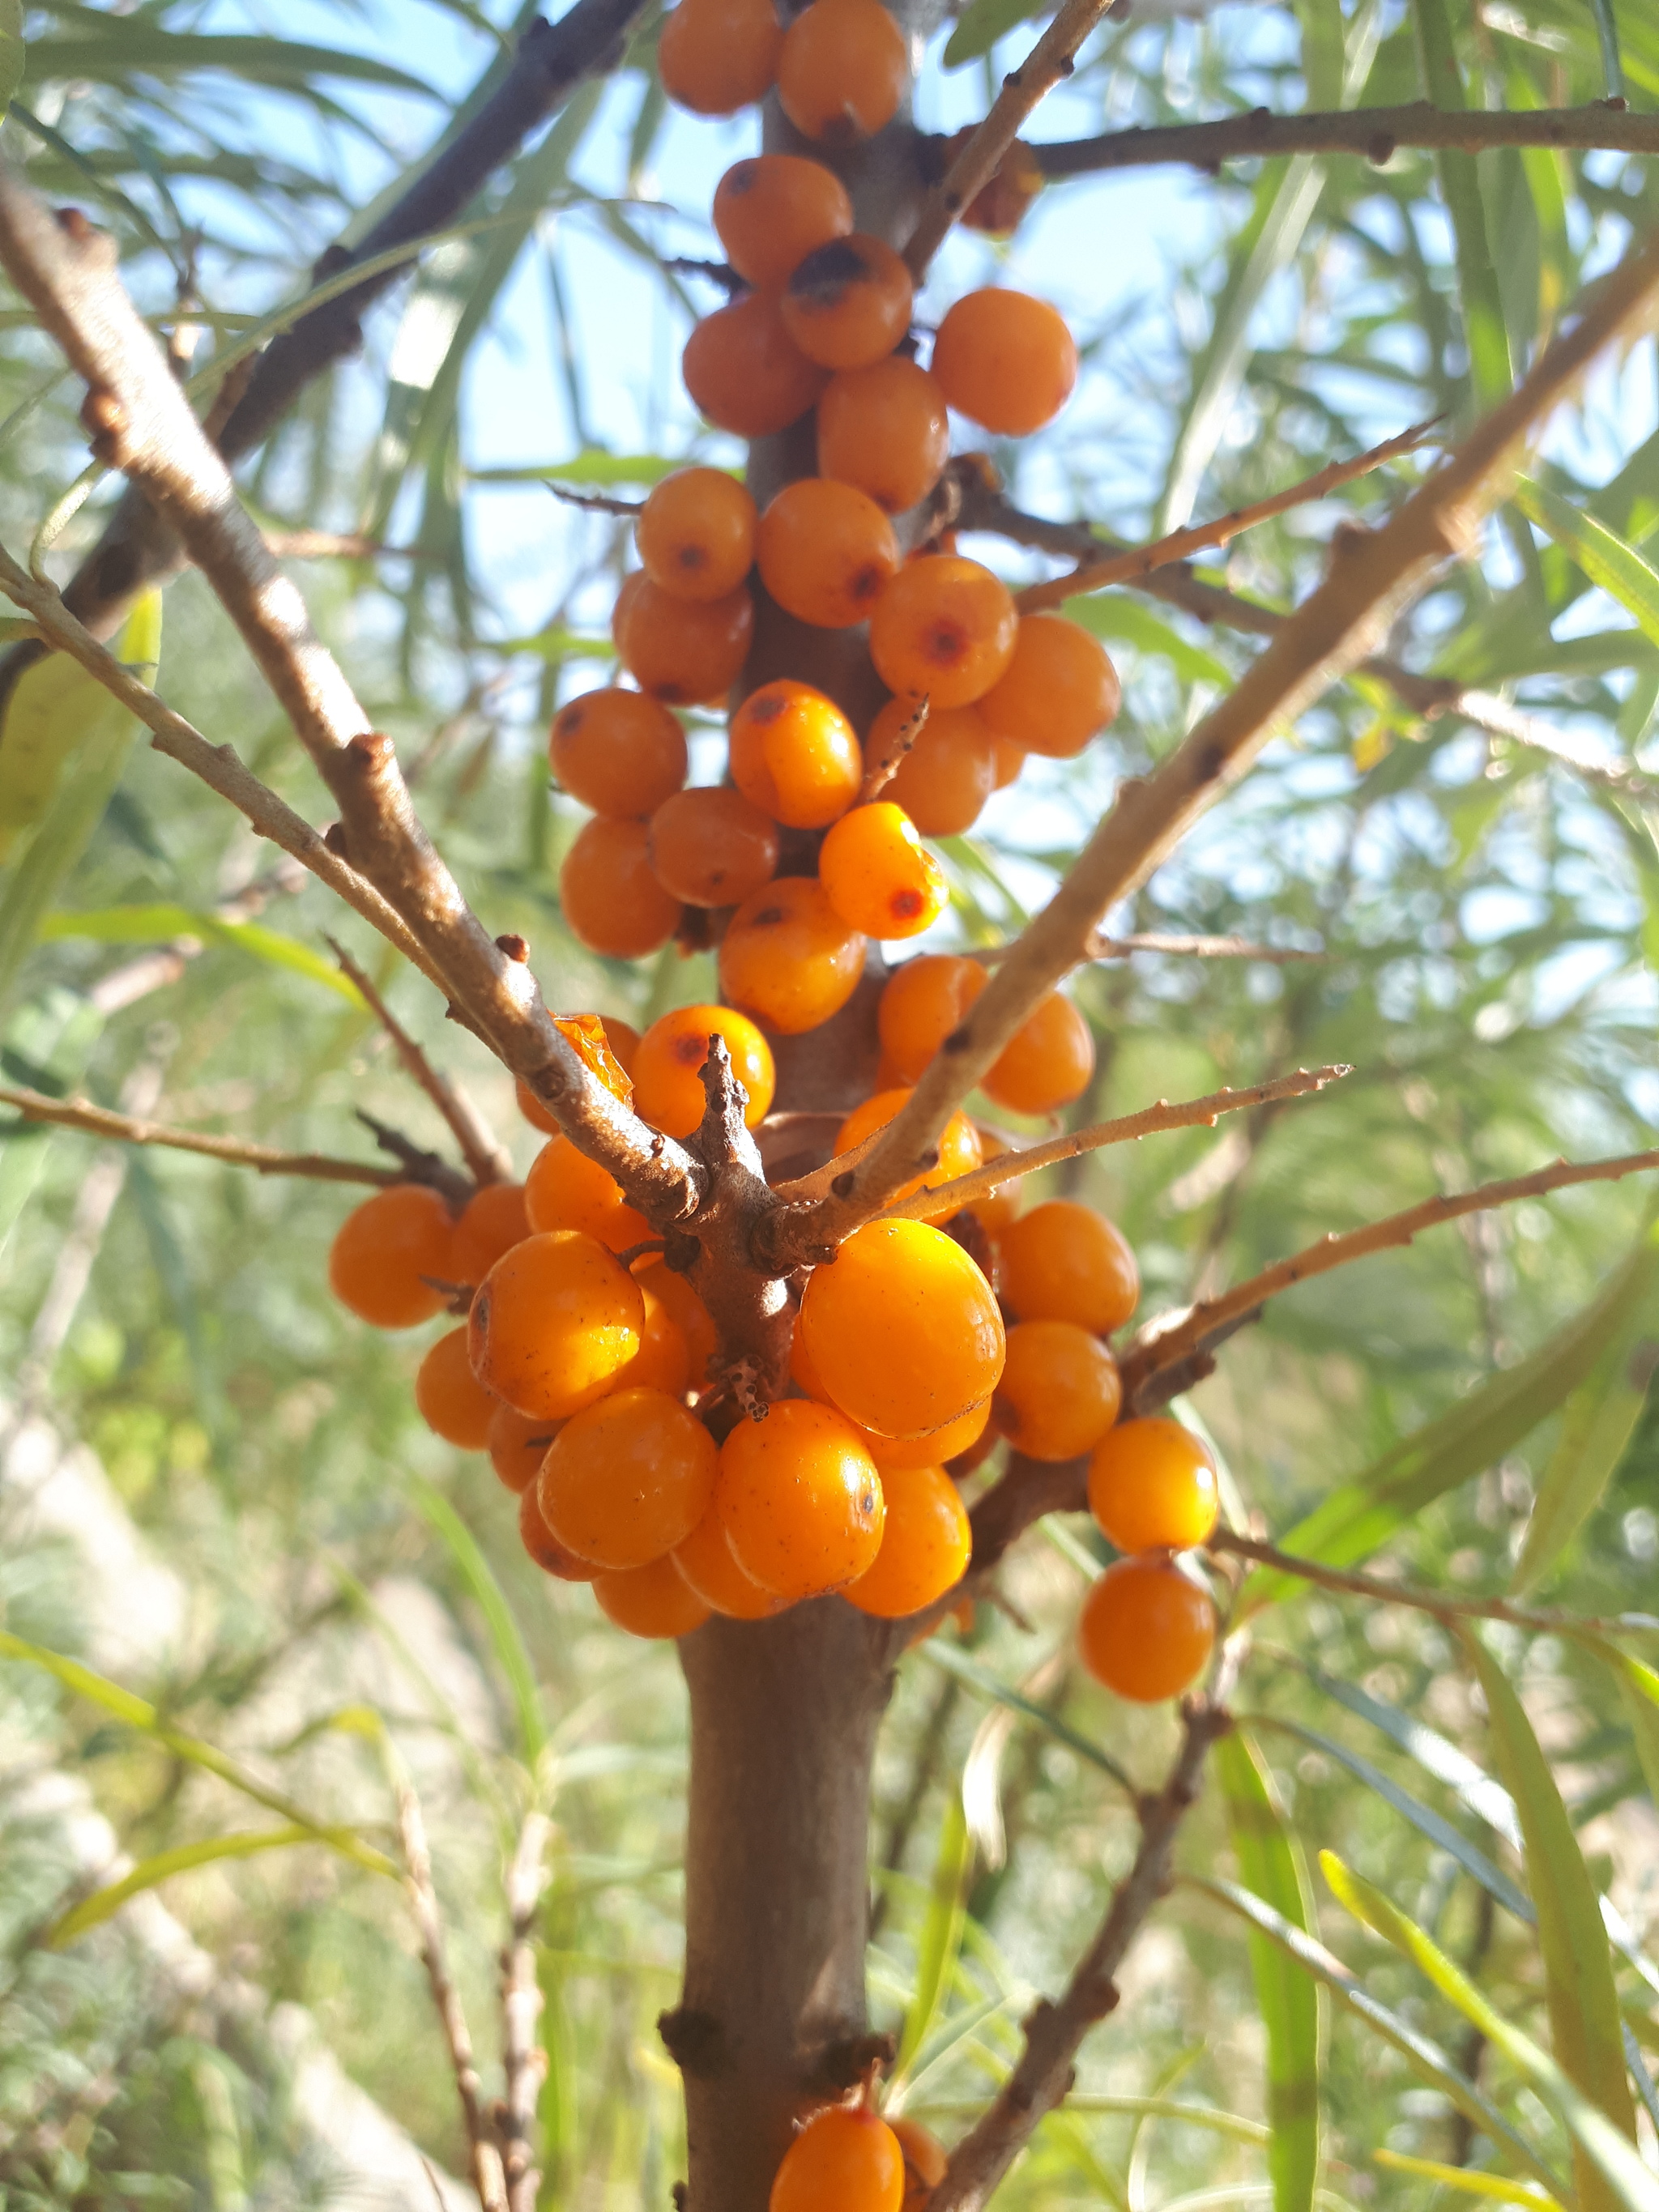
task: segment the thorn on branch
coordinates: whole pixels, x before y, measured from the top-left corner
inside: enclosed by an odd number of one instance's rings
[[[356,1118],[369,1130],[380,1147],[400,1163],[404,1180],[425,1185],[437,1191],[454,1213],[459,1214],[474,1192],[471,1182],[438,1155],[422,1148],[361,1107],[355,1109]]]

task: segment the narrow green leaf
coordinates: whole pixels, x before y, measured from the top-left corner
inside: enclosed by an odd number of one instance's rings
[[[918,1656],[955,1676],[989,1698],[1024,1716],[1133,1794],[1133,1784],[1127,1772],[1112,1756],[1051,1712],[1004,1683],[955,1646],[933,1638],[921,1647]]]
[[[1553,2205],[1558,2202],[1548,2192],[1533,2185],[1472,2167],[1450,2166],[1434,2160],[1412,2156],[1383,2148],[1370,2154],[1376,2163],[1431,2181],[1458,2192],[1525,2207]]]
[[[1656,1808],[1659,1808],[1659,1673],[1632,1657],[1602,1644],[1597,1648],[1613,1670],[1635,1741],[1638,1758]]]
[[[1614,13],[1613,0],[1590,0],[1591,10],[1595,19],[1602,64],[1605,96],[1609,102],[1624,103],[1626,95],[1618,30]]]
[[[143,15],[123,18],[118,29],[106,34],[49,36],[36,40],[27,50],[26,75],[31,85],[67,78],[121,84],[134,77],[167,76],[202,70],[223,70],[240,80],[300,89],[313,77],[354,80],[437,99],[434,88],[406,70],[365,54],[259,34],[177,33]],[[100,11],[88,9],[74,11],[92,26],[107,21]],[[60,7],[55,12],[61,17],[70,12]]]
[[[1434,155],[1437,179],[1452,228],[1470,376],[1476,407],[1484,412],[1508,396],[1513,386],[1513,367],[1501,293],[1492,255],[1476,155],[1446,148]],[[1441,110],[1464,110],[1469,106],[1445,0],[1410,0],[1424,94]]]
[[[140,1861],[125,1877],[98,1890],[64,1914],[49,1929],[44,1941],[52,1948],[62,1948],[108,1919],[132,1897],[155,1887],[174,1875],[212,1863],[248,1856],[293,1845],[354,1838],[355,1831],[343,1826],[323,1834],[306,1827],[292,1825],[274,1830],[240,1833],[179,1846]]]
[[[618,486],[652,486],[685,465],[681,459],[659,455],[618,455],[590,448],[566,462],[466,471],[466,481],[471,483],[559,483],[605,489]]]
[[[1042,0],[972,0],[962,13],[940,58],[943,69],[953,70],[988,54],[998,41],[1018,25],[1045,12]]]
[[[1212,653],[1182,636],[1168,621],[1121,592],[1075,597],[1063,603],[1063,615],[1103,639],[1121,641],[1140,652],[1167,661],[1183,684],[1209,684],[1221,690],[1230,690],[1235,679],[1232,672]]]
[[[332,962],[296,939],[258,924],[228,921],[208,912],[165,902],[82,911],[61,911],[46,915],[37,933],[41,939],[86,939],[104,943],[155,943],[185,937],[229,945],[264,963],[285,969],[319,983],[360,1007],[363,1004],[356,988]]]
[[[1659,573],[1614,531],[1539,482],[1518,477],[1510,495],[1524,515],[1565,550],[1592,583],[1605,590],[1631,612],[1647,637],[1659,643]]]
[[[895,2069],[895,2080],[901,2079],[922,2045],[941,2003],[960,1952],[972,1847],[960,1790],[953,1790],[945,1810],[929,1893],[929,1901],[918,1942],[915,1992],[905,2015]]]
[[[0,110],[9,101],[21,82],[25,66],[22,0],[0,0]]]
[[[411,1491],[418,1510],[446,1544],[480,1607],[495,1656],[507,1683],[517,1711],[521,1755],[533,1775],[546,1747],[547,1735],[539,1689],[526,1645],[507,1599],[475,1538],[446,1498],[430,1484],[418,1477],[411,1479]]]

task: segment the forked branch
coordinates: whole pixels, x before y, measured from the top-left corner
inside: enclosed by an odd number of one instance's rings
[[[23,1086],[0,1085],[0,1103],[13,1108],[27,1121],[57,1125],[122,1142],[184,1151],[252,1169],[260,1174],[382,1187],[412,1179],[404,1170],[315,1154],[292,1153],[239,1139],[193,1132],[124,1115],[80,1099],[57,1099]]]

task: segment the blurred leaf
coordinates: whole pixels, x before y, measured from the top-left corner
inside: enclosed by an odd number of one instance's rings
[[[1642,1771],[1656,1808],[1659,1807],[1659,1673],[1635,1658],[1598,1643],[1596,1649],[1613,1671],[1632,1729]]]
[[[1045,12],[1042,0],[971,0],[963,11],[944,49],[941,59],[944,69],[953,70],[988,53],[999,40],[1017,26]]]
[[[1525,516],[1544,531],[1572,557],[1589,579],[1631,611],[1647,637],[1659,644],[1659,573],[1612,530],[1542,484],[1522,476],[1516,479],[1510,496]]]
[[[1141,653],[1166,660],[1183,684],[1206,683],[1223,690],[1231,689],[1233,673],[1214,653],[1183,638],[1168,621],[1124,593],[1109,592],[1073,598],[1063,603],[1061,613],[1099,637],[1122,641]]]
[[[547,1731],[534,1669],[520,1629],[507,1599],[478,1544],[447,1499],[423,1478],[413,1477],[410,1486],[418,1510],[449,1549],[484,1619],[487,1632],[517,1711],[520,1754],[533,1777],[547,1747]]]
[[[1540,2187],[1472,2167],[1450,2166],[1382,2148],[1370,2153],[1375,2162],[1388,2168],[1427,2179],[1455,2191],[1513,2204],[1549,2206],[1559,2201]]]
[[[1620,40],[1613,0],[1590,0],[1602,61],[1605,95],[1609,102],[1623,102],[1626,98],[1626,82],[1621,60]]]
[[[1502,296],[1492,260],[1476,155],[1454,149],[1441,149],[1433,155],[1436,174],[1453,230],[1461,300],[1474,403],[1478,411],[1486,412],[1511,392],[1514,374]],[[1457,58],[1446,0],[1410,0],[1425,97],[1439,110],[1461,112],[1470,105]]]
[[[1102,1770],[1133,1795],[1133,1784],[1126,1770],[1107,1752],[1054,1714],[993,1675],[957,1647],[933,1638],[921,1646],[918,1656],[953,1675],[985,1696],[1030,1720],[1090,1764]]]
[[[174,1875],[208,1865],[297,1844],[356,1838],[356,1831],[346,1827],[322,1832],[292,1824],[276,1830],[234,1834],[175,1847],[140,1861],[125,1876],[100,1889],[69,1911],[48,1929],[44,1940],[52,1948],[62,1948],[108,1919],[131,1898],[155,1887]]]
[[[112,944],[155,943],[186,938],[231,946],[263,963],[297,973],[327,988],[358,1007],[362,1003],[356,988],[332,962],[296,939],[256,924],[226,921],[209,912],[173,904],[155,903],[80,911],[61,911],[46,915],[37,934],[42,940],[84,939]]]
[[[466,481],[475,483],[507,483],[555,482],[604,489],[617,486],[652,486],[686,465],[684,460],[659,455],[617,455],[591,448],[562,463],[468,470]]]
[[[21,82],[25,65],[22,0],[0,0],[0,110],[9,102]]]
[[[895,2081],[902,2079],[922,2044],[943,2001],[960,1951],[968,1882],[974,1852],[960,1789],[951,1791],[945,1808],[930,1887],[927,1912],[918,1937],[915,1992],[904,2018],[894,2071]]]
[[[168,76],[200,70],[222,70],[240,82],[294,89],[305,88],[313,77],[341,78],[403,90],[435,100],[440,95],[419,77],[369,55],[258,34],[175,33],[142,15],[126,17],[115,25],[98,9],[58,7],[54,11],[60,21],[80,21],[87,27],[85,35],[44,35],[28,46],[24,76],[31,86],[65,79],[123,84],[134,76]]]

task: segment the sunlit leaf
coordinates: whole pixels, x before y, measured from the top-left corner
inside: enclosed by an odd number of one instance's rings
[[[22,0],[0,0],[0,109],[9,102],[21,82],[25,66]]]
[[[347,1828],[320,1832],[295,1825],[277,1829],[216,1838],[167,1850],[139,1862],[125,1876],[100,1888],[62,1916],[48,1930],[45,1941],[53,1948],[62,1948],[108,1919],[132,1897],[155,1887],[174,1875],[295,1844],[355,1840],[355,1832]]]
[[[103,943],[130,944],[167,942],[183,938],[228,945],[266,964],[289,969],[322,985],[358,1006],[362,1004],[357,991],[333,962],[295,939],[258,924],[226,921],[210,913],[179,905],[158,903],[80,911],[59,911],[46,915],[38,933],[41,940],[84,939]]]
[[[895,2077],[901,2080],[921,2046],[939,2010],[960,1951],[968,1878],[974,1852],[960,1790],[951,1791],[945,1808],[925,1916],[918,1938],[915,1992],[904,2018],[895,2067]]]
[[[1451,2166],[1442,2162],[1413,2156],[1383,2148],[1370,2154],[1376,2164],[1431,2181],[1461,2193],[1523,2207],[1553,2205],[1558,2200],[1536,2185],[1468,2166]]]
[[[411,1492],[418,1510],[448,1547],[483,1617],[489,1640],[509,1689],[517,1715],[520,1752],[526,1765],[534,1772],[547,1746],[547,1733],[538,1685],[524,1638],[508,1601],[475,1537],[444,1495],[422,1478],[411,1478]]]
[[[1522,512],[1567,551],[1591,580],[1623,605],[1634,617],[1645,636],[1659,644],[1659,573],[1611,529],[1540,483],[1523,477],[1516,479],[1510,496]]]

